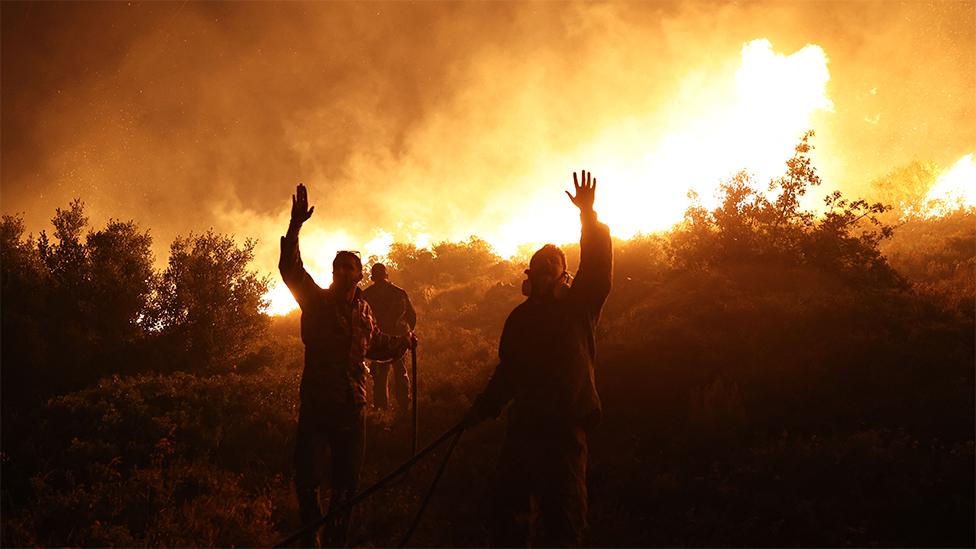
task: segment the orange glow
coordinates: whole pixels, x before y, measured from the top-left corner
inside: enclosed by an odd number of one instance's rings
[[[301,232],[302,257],[306,269],[320,287],[328,287],[331,283],[331,261],[339,250],[357,250],[365,263],[372,257],[386,258],[395,236],[385,231],[378,231],[374,237],[360,246],[350,245],[358,240],[344,231],[328,232],[317,229],[312,223]],[[297,308],[297,304],[290,292],[279,277],[273,275],[270,288],[265,297],[269,302],[267,313],[271,315],[285,315]],[[419,233],[413,240],[418,247],[429,247],[429,235]]]
[[[972,153],[965,155],[939,177],[924,199],[921,213],[922,217],[938,217],[960,208],[976,208],[976,162]]]
[[[269,303],[266,313],[273,316],[285,315],[297,308],[297,304],[287,287],[280,280],[272,283],[271,288],[264,296]]]
[[[364,262],[372,256],[385,257],[394,240],[392,234],[385,231],[378,231],[375,237],[359,246],[352,246],[348,244],[357,241],[344,231],[328,232],[318,230],[312,225],[303,230],[301,235],[302,255],[306,269],[320,287],[328,287],[331,283],[331,262],[338,250],[354,250],[359,252]],[[271,287],[265,297],[269,301],[268,314],[275,315],[284,315],[298,307],[290,292],[280,278],[272,276]]]
[[[649,115],[622,120],[597,132],[589,142],[560,157],[542,155],[531,172],[521,177],[514,187],[534,191],[505,207],[508,219],[499,224],[467,227],[446,238],[459,240],[472,233],[486,239],[502,257],[511,257],[526,245],[535,246],[545,242],[568,243],[578,239],[578,223],[575,208],[560,194],[570,186],[570,172],[585,167],[599,178],[597,210],[617,237],[630,238],[639,233],[666,229],[681,219],[688,205],[687,192],[695,189],[706,206],[713,204],[720,180],[744,168],[763,181],[781,173],[800,135],[810,127],[813,114],[833,110],[825,89],[830,78],[826,53],[819,46],[809,45],[791,54],[777,53],[768,39],[758,39],[743,45],[738,63],[724,73],[708,76],[706,86],[690,77],[669,111],[667,127],[660,128]],[[338,249],[350,249],[357,240],[342,231],[327,233],[314,230],[314,225],[302,233],[302,244],[307,268],[322,286],[328,285],[331,258]],[[393,234],[382,230],[361,245],[364,260],[371,255],[384,256],[395,239]],[[268,294],[272,314],[285,314],[297,305],[279,281]],[[432,240],[429,234],[398,234],[396,239],[427,248]],[[586,159],[587,166],[573,166],[577,159]],[[499,209],[507,197],[495,197]]]
[[[572,171],[574,159],[587,159],[587,166],[603,184],[598,189],[597,209],[616,237],[629,238],[639,233],[666,229],[681,219],[688,205],[687,191],[696,190],[706,205],[711,204],[720,180],[744,168],[762,181],[781,173],[800,135],[811,126],[811,117],[818,111],[831,111],[832,104],[825,91],[829,77],[826,55],[820,47],[811,44],[790,55],[775,52],[769,40],[761,39],[744,44],[737,70],[718,77],[710,87],[682,90],[680,102],[670,115],[672,120],[662,139],[653,142],[650,136],[662,133],[651,125],[650,117],[627,120],[603,130],[594,139],[566,157],[540,163],[537,171],[526,178],[526,188],[532,188],[528,181],[552,181],[522,203],[506,224],[487,230],[483,237],[503,256],[511,256],[522,245],[548,242],[565,243],[577,240],[578,222],[572,206],[554,203],[569,177],[554,178],[551,166],[566,166]]]

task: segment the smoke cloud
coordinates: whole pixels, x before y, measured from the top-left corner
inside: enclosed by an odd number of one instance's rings
[[[528,241],[574,236],[573,210],[560,191],[570,186],[572,170],[613,167],[617,155],[633,157],[668,150],[661,145],[709,108],[700,99],[734,78],[744,44],[765,37],[775,51],[788,56],[816,44],[829,60],[825,94],[832,105],[811,115],[825,185],[857,193],[870,179],[917,158],[947,166],[976,146],[976,3],[757,3],[395,3],[205,3],[3,4],[2,55],[2,212],[23,214],[32,232],[45,228],[53,210],[77,196],[84,199],[96,224],[112,217],[135,220],[152,231],[160,259],[174,236],[209,229],[259,239],[257,268],[266,274],[275,270],[278,236],[284,232],[291,193],[298,182],[307,184],[316,212],[307,231],[316,248],[306,251],[312,273],[325,277],[334,249],[382,250],[391,240],[435,241],[476,235]],[[530,234],[515,220],[534,216],[559,229]],[[787,74],[773,85],[782,94],[797,93],[796,81]],[[667,181],[637,181],[625,189],[670,185]],[[709,143],[696,162],[708,163],[717,144]],[[608,194],[616,182],[599,179]]]

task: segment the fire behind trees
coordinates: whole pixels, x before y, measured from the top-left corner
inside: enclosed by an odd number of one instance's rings
[[[669,232],[617,243],[615,285],[600,325],[597,376],[606,416],[592,437],[590,542],[595,545],[971,545],[973,541],[974,251],[976,212],[963,209],[933,220],[830,194],[827,215],[814,216],[797,201],[818,180],[804,141],[768,199],[746,174],[726,181],[720,206],[710,212],[692,203],[684,222]],[[266,545],[297,526],[290,467],[301,356],[296,314],[271,320],[259,312],[267,282],[248,269],[253,245],[212,233],[178,239],[163,273],[153,270],[149,233],[132,222],[113,221],[100,231],[88,228],[80,201],[56,212],[53,234],[27,239],[18,218],[5,217],[2,224],[3,406],[3,545]],[[482,240],[421,248],[396,244],[387,259],[394,281],[410,293],[419,312],[422,436],[428,440],[460,418],[490,374],[502,321],[519,299],[522,264],[498,258]],[[466,434],[414,539],[420,545],[482,545],[501,426],[497,423]],[[399,539],[436,464],[425,463],[405,481],[359,507],[351,540],[358,544],[390,545]],[[388,417],[371,414],[365,482],[390,470],[407,455],[408,442],[402,432],[384,430]],[[874,187],[888,199],[894,184],[886,179]],[[569,247],[570,265],[578,259],[578,248]]]

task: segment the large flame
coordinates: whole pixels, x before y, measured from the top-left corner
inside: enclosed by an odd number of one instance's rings
[[[781,173],[800,135],[811,126],[811,116],[818,111],[829,111],[833,107],[825,92],[829,77],[826,55],[819,46],[809,45],[791,55],[775,53],[769,40],[761,39],[744,44],[738,69],[708,89],[695,89],[700,82],[689,82],[669,115],[673,121],[665,131],[653,127],[651,117],[637,118],[603,130],[593,141],[585,144],[568,158],[554,160],[554,164],[572,166],[576,159],[587,159],[587,166],[605,185],[599,190],[598,211],[617,237],[629,238],[638,233],[666,229],[681,219],[688,205],[687,192],[694,189],[707,205],[713,201],[720,180],[744,168],[764,180]],[[552,207],[558,188],[543,187],[512,216],[509,222],[483,236],[505,257],[515,253],[523,244],[548,242],[565,243],[577,239],[578,224],[572,207]],[[553,180],[549,161],[528,179],[536,181]],[[652,143],[650,136],[664,134],[664,138]],[[556,183],[556,187],[568,185],[565,180]]]
[[[923,217],[938,217],[960,208],[976,208],[976,162],[972,153],[963,156],[948,170],[939,177],[928,192],[922,202],[922,211],[920,212]]]
[[[811,126],[811,117],[818,111],[832,111],[832,104],[825,91],[830,77],[825,52],[817,45],[809,45],[790,55],[775,52],[769,40],[759,39],[743,45],[737,69],[703,79],[699,74],[691,75],[668,110],[664,129],[658,116],[637,116],[601,130],[591,140],[561,158],[541,157],[534,172],[525,174],[522,189],[536,189],[509,208],[508,221],[479,232],[503,257],[510,257],[526,246],[545,242],[566,243],[578,239],[578,221],[570,202],[558,204],[560,190],[570,186],[566,178],[555,180],[553,170],[566,167],[565,173],[582,167],[592,171],[604,185],[599,187],[597,209],[617,237],[629,238],[638,233],[666,229],[681,219],[688,205],[687,192],[694,189],[706,205],[713,203],[720,180],[744,168],[763,181],[782,172],[799,136]],[[331,272],[331,265],[314,262],[332,259],[336,250],[347,249],[354,240],[346,233],[303,232],[303,249],[316,251],[305,255],[307,268],[322,286],[329,282],[318,278]],[[268,293],[271,314],[285,314],[296,306],[290,294],[279,283]],[[362,245],[363,256],[385,256],[395,237],[383,230]],[[429,245],[431,235],[409,232],[396,235],[421,247]],[[577,166],[578,159],[586,159],[586,166]]]

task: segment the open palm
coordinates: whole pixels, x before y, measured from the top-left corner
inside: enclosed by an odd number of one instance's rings
[[[577,172],[573,173],[575,196],[566,191],[567,195],[573,203],[582,211],[592,211],[594,204],[596,186],[597,182],[596,178],[592,178],[592,173],[582,170],[578,179]]]
[[[314,210],[314,206],[310,208],[308,206],[308,200],[307,189],[303,184],[299,184],[296,189],[296,194],[292,196],[292,202],[291,219],[293,223],[302,224],[310,218]]]

